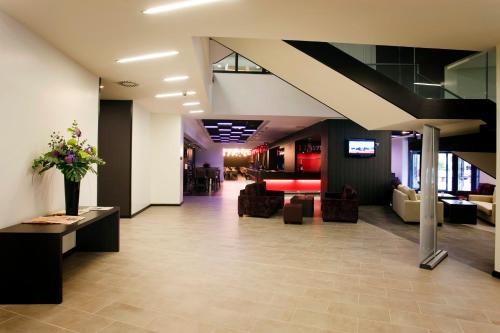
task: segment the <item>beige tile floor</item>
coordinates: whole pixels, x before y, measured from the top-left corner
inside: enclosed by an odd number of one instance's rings
[[[324,223],[318,218],[308,219],[304,225],[283,225],[280,215],[270,219],[237,218],[236,192],[243,184],[235,182],[226,182],[223,196],[188,197],[182,207],[153,207],[131,220],[123,219],[121,223],[121,252],[105,254],[76,253],[65,260],[64,302],[60,305],[0,305],[0,332],[117,332],[209,332],[213,333],[246,332],[308,332],[350,332],[481,333],[500,332],[500,280],[448,258],[433,272],[418,269],[417,245],[362,221],[357,224]]]

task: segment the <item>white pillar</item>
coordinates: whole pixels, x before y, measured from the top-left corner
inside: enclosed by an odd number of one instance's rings
[[[498,102],[500,95],[500,43],[496,48],[496,92],[497,108],[496,119],[497,117],[496,126],[496,178],[498,181],[500,174],[500,156],[499,152],[500,142],[500,137],[499,133],[500,129],[500,124],[499,120],[500,112],[499,113],[500,107]],[[500,278],[500,229],[498,226],[500,222],[500,213],[498,207],[500,195],[497,195],[495,204],[497,208],[495,218],[496,223],[495,242],[495,259],[494,270],[493,275]]]
[[[183,200],[183,148],[184,136],[181,116],[177,115],[158,113],[153,113],[151,116],[151,161],[144,161],[144,163],[151,163],[150,169],[151,193],[151,204],[180,205]]]
[[[442,250],[437,250],[437,225],[438,221],[437,214],[437,177],[439,144],[439,129],[425,124],[423,131],[422,153],[421,176],[421,188],[422,192],[420,208],[420,268],[432,269],[436,266],[447,256],[447,252]]]

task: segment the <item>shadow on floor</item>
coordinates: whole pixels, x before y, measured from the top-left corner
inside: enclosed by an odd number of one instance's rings
[[[466,225],[454,224],[449,224],[445,223],[438,231],[438,248],[443,249],[448,251],[450,257],[467,265],[490,274],[494,268],[494,251],[495,235],[494,233],[470,227]],[[361,206],[359,212],[361,220],[416,243],[419,243],[419,224],[405,224],[393,211],[391,207],[387,206]]]

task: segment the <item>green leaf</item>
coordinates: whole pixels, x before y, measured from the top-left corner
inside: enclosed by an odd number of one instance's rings
[[[69,139],[67,142],[67,144],[71,146],[75,146],[77,144],[77,140],[72,138],[73,139]]]

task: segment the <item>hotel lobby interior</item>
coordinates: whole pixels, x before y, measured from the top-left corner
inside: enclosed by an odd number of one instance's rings
[[[89,332],[336,333],[500,333],[500,235],[496,233],[497,95],[499,91],[500,4],[479,0],[472,5],[446,1],[403,3],[392,0],[376,2],[265,0],[0,0],[0,135],[5,155],[0,168],[4,175],[0,195],[0,333]]]

